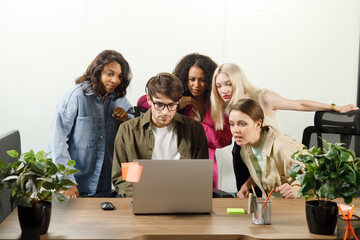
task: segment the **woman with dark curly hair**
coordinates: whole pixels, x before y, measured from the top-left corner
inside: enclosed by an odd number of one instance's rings
[[[180,79],[184,88],[184,93],[179,104],[179,111],[183,114],[202,123],[207,137],[209,154],[209,159],[214,159],[213,174],[213,187],[218,189],[218,170],[215,152],[216,148],[221,148],[231,144],[232,140],[230,129],[228,124],[221,130],[216,131],[214,123],[211,117],[210,104],[211,83],[214,71],[217,67],[217,65],[210,57],[196,53],[192,53],[185,56],[179,61],[174,70],[173,74]],[[150,107],[146,100],[146,95],[140,98],[138,102],[138,107],[145,109],[149,109]]]
[[[120,53],[112,50],[105,50],[98,55],[87,68],[86,73],[74,81],[77,85],[68,93],[63,98],[57,108],[51,129],[49,146],[50,156],[56,164],[60,163],[66,165],[67,161],[71,159],[76,160],[76,168],[80,170],[77,174],[70,176],[71,180],[79,184],[68,189],[64,194],[71,198],[82,196],[87,196],[108,197],[112,196],[111,181],[111,174],[115,135],[120,124],[133,116],[126,114],[133,107],[125,97],[126,91],[131,79],[131,71],[128,63]]]

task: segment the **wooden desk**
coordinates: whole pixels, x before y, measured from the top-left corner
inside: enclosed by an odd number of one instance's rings
[[[272,225],[256,225],[252,224],[250,215],[227,215],[226,211],[228,207],[242,207],[247,210],[247,199],[213,199],[213,213],[196,215],[133,215],[131,208],[131,199],[122,199],[80,198],[53,205],[51,221],[48,233],[40,239],[131,239],[135,240],[170,239],[205,239],[214,240],[223,239],[227,240],[244,239],[250,240],[259,239],[336,239],[335,235],[327,236],[310,234],[306,224],[304,199],[287,200],[283,199],[273,199],[272,208]],[[0,225],[0,239],[18,239],[21,233],[16,208]],[[115,206],[117,210],[109,211],[103,211],[98,204],[104,201],[111,201]]]

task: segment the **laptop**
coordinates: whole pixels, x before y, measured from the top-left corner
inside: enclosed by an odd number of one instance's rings
[[[182,213],[209,213],[212,211],[213,167],[213,160],[205,159],[184,159],[180,160],[133,160],[139,162],[139,165],[143,166],[142,174],[139,183],[133,183],[133,201],[132,205],[134,214],[159,214]]]

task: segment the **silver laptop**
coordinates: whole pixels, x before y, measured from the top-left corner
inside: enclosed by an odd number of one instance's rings
[[[189,160],[133,160],[139,162],[139,165],[143,166],[142,174],[139,183],[133,183],[133,214],[155,214],[178,213],[210,213],[212,210],[212,202],[213,160],[205,159]]]

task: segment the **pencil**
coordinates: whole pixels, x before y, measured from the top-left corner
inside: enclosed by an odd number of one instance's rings
[[[251,185],[252,190],[255,197],[256,199],[257,197],[257,196],[253,185]]]
[[[273,190],[274,189],[272,189],[269,194],[262,206],[263,209],[270,198],[271,194],[272,196]]]

